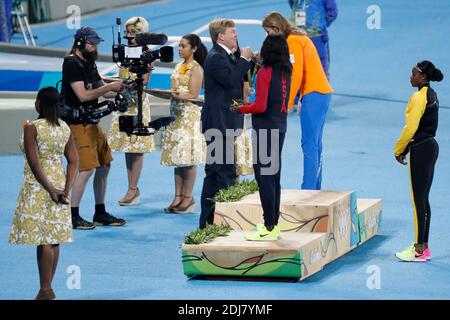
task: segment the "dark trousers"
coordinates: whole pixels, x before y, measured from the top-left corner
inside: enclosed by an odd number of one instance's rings
[[[271,134],[271,130],[268,130],[268,135],[263,135],[261,130],[255,129],[252,141],[254,160],[256,156],[256,162],[254,165],[255,178],[258,184],[261,203],[263,208],[264,222],[265,226],[277,226],[280,213],[280,202],[281,186],[280,182],[281,172],[281,155],[285,137],[285,133],[279,133],[279,138],[272,143]],[[260,153],[261,149],[264,145],[268,148],[263,148],[263,156],[267,156],[268,158],[279,157],[277,163],[268,163],[264,164]],[[270,167],[273,167],[269,170],[266,170]]]
[[[236,167],[234,163],[234,138],[230,137],[226,138],[222,136],[209,141],[207,137],[207,162],[205,166],[205,171],[206,175],[204,179],[201,197],[201,213],[198,227],[203,228],[208,224],[213,224],[214,220],[215,204],[211,199],[213,198],[220,189],[226,188],[234,184],[236,177]],[[219,157],[217,152],[220,150],[215,149],[215,139],[222,139],[222,156]],[[211,156],[216,158],[216,163],[211,163]],[[226,161],[227,158],[232,161],[234,164],[227,164]]]
[[[414,207],[415,223],[415,242],[418,244],[423,244],[428,242],[430,226],[431,212],[429,201],[429,195],[434,175],[434,169],[436,161],[438,157],[439,147],[434,138],[431,138],[410,147],[410,173],[412,197]]]

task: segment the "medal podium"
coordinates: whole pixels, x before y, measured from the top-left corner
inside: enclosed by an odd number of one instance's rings
[[[248,195],[236,202],[216,202],[215,224],[227,224],[233,229],[226,237],[218,237],[207,243],[182,245],[182,257],[184,273],[188,276],[204,276],[211,279],[235,277],[237,279],[293,279],[302,280],[320,271],[328,264],[368,241],[378,233],[381,221],[382,199],[357,199],[356,192],[321,191],[305,190],[282,190],[279,223],[281,233],[277,241],[249,241],[244,238],[245,234],[255,230],[258,223],[263,223],[263,213],[258,192]]]

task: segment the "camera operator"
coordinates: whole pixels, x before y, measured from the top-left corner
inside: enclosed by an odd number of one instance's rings
[[[64,119],[69,125],[74,136],[79,156],[79,173],[73,187],[71,201],[72,224],[74,229],[93,229],[96,225],[103,226],[122,226],[127,222],[123,219],[117,218],[106,212],[105,207],[105,195],[108,175],[110,168],[110,164],[113,159],[106,137],[99,124],[100,119],[92,119],[88,120],[69,117]],[[96,105],[99,97],[109,98],[124,89],[124,85],[121,81],[105,84],[100,77],[95,62],[98,56],[97,46],[102,40],[94,29],[90,27],[83,27],[76,31],[74,43],[69,55],[64,59],[63,68],[62,93],[66,107],[76,109]],[[79,205],[88,181],[95,171],[94,179],[95,211],[92,224],[85,220],[79,215]]]

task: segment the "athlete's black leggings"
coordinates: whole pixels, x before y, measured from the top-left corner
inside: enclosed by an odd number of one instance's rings
[[[252,140],[253,154],[256,158],[256,163],[253,164],[255,177],[259,187],[259,193],[263,211],[264,222],[265,226],[273,226],[278,225],[280,210],[281,187],[280,183],[281,171],[281,155],[285,137],[285,133],[278,133],[278,140],[276,140],[276,133],[274,136],[274,141],[272,141],[271,135],[275,131],[262,129],[262,130],[255,129]],[[266,164],[261,157],[261,156],[265,157],[266,155],[272,160]],[[262,134],[263,130],[268,134]]]
[[[412,145],[410,149],[410,170],[411,188],[415,222],[415,238],[416,244],[421,244],[428,243],[430,225],[431,211],[429,201],[429,194],[433,179],[435,163],[438,157],[439,150],[439,146],[434,138],[428,138],[428,139]]]

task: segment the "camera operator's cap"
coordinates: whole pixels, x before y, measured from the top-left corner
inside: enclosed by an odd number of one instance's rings
[[[79,29],[78,29],[75,35],[75,38],[79,38],[84,36],[86,40],[87,41],[95,45],[97,45],[102,41],[104,41],[97,33],[92,27],[83,27]]]

